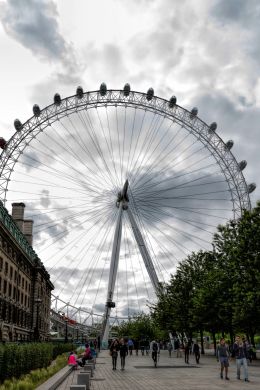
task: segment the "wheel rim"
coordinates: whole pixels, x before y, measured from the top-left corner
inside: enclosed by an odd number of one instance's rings
[[[2,153],[0,169],[1,174],[0,193],[3,202],[10,208],[10,203],[21,199],[25,202],[29,217],[33,217],[35,221],[35,250],[49,271],[56,288],[55,293],[71,304],[101,314],[104,306],[102,295],[108,271],[114,222],[116,217],[115,198],[126,177],[130,184],[130,204],[150,250],[160,280],[167,280],[179,260],[194,250],[209,248],[211,234],[219,223],[241,215],[241,210],[251,208],[246,182],[235,158],[220,137],[195,115],[177,105],[170,108],[168,101],[157,97],[147,100],[147,94],[131,91],[127,97],[122,90],[109,90],[103,97],[99,91],[87,92],[80,98],[76,95],[61,100],[60,104],[52,104],[28,120],[13,136]],[[154,295],[150,290],[150,284],[132,236],[129,222],[125,218],[123,225],[122,253],[120,259],[119,275],[116,290],[117,314],[121,316],[142,310],[147,302],[154,299]],[[63,261],[63,272],[56,270]],[[88,231],[88,239],[83,237]],[[88,271],[85,266],[88,260]],[[22,189],[17,192],[17,186]]]

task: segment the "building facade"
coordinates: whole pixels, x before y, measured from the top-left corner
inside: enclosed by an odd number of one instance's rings
[[[48,273],[32,247],[32,232],[33,220],[24,220],[24,213],[25,205],[22,203],[13,203],[12,208],[12,217],[0,201],[0,341],[32,341],[47,340],[49,336],[50,318],[51,292],[54,288]]]

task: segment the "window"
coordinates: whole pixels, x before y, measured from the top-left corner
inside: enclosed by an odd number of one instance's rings
[[[17,271],[15,269],[14,278],[15,283],[17,280]]]
[[[18,285],[22,284],[21,283],[21,275],[18,275]]]
[[[21,303],[23,306],[23,300],[24,296],[22,292],[21,297]]]
[[[0,292],[2,288],[2,278],[0,276]]]
[[[25,289],[27,293],[27,286],[28,288],[27,282],[26,280],[25,283]]]
[[[13,290],[13,299],[16,299],[16,287],[14,287]]]
[[[7,288],[7,282],[8,281],[4,280],[4,286],[3,293],[6,294]]]
[[[0,257],[0,270],[2,270],[3,266],[3,259],[4,258]]]
[[[5,274],[8,274],[8,264],[9,263],[5,262]]]
[[[22,278],[22,288],[24,288],[24,278]]]
[[[9,294],[8,294],[11,299],[12,296],[12,286],[10,282],[9,285]]]
[[[14,267],[10,266],[10,277],[11,281],[13,277],[13,268]]]

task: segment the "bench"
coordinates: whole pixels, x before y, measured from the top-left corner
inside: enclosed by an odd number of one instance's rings
[[[72,366],[65,366],[64,368],[59,371],[51,377],[45,382],[36,388],[36,390],[53,390],[57,389],[59,385],[63,382],[74,369],[74,367]]]

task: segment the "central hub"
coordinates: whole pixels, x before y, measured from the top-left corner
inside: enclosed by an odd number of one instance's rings
[[[122,206],[123,210],[127,210],[128,206],[128,204],[129,200],[127,192],[129,184],[128,180],[127,179],[123,187],[122,191],[118,192],[116,206],[119,208],[121,202],[122,202]]]

